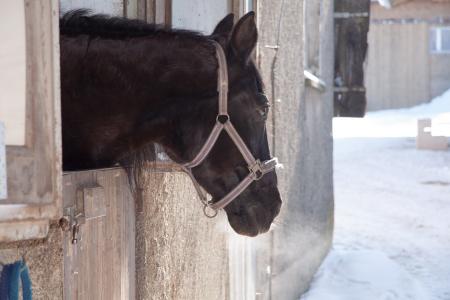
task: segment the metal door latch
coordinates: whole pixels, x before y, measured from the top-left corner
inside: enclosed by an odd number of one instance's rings
[[[87,221],[106,216],[106,208],[105,197],[103,187],[97,185],[81,188],[76,191],[76,197],[74,206],[65,207],[64,210],[63,218],[60,219],[59,224],[63,231],[69,232],[70,230],[72,244],[77,244],[81,239],[80,226],[86,223]]]
[[[63,231],[70,231],[71,235],[71,244],[77,244],[81,240],[80,231],[80,225],[84,224],[86,220],[84,213],[80,212],[76,212],[76,207],[73,206],[64,208],[64,216],[60,219],[59,224]]]

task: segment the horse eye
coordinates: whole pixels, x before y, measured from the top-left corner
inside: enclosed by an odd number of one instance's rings
[[[270,106],[266,104],[266,105],[260,108],[259,111],[260,115],[265,119],[263,120],[266,120],[268,115],[269,109]]]
[[[268,99],[266,95],[262,93],[258,93],[258,102],[262,104],[263,105],[267,105],[269,103]]]

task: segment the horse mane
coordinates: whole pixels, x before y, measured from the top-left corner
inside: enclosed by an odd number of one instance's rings
[[[181,29],[174,29],[162,24],[152,24],[141,20],[133,19],[129,19],[121,17],[113,17],[102,14],[92,14],[91,10],[87,9],[78,9],[66,12],[60,19],[60,33],[63,35],[75,36],[84,34],[92,36],[116,39],[131,37],[139,37],[161,35],[168,35],[180,37],[199,39],[205,39],[208,38],[199,32]]]

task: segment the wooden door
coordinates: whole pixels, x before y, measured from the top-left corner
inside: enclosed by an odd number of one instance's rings
[[[135,299],[135,209],[134,200],[130,192],[127,176],[122,169],[110,169],[108,170],[100,170],[73,172],[64,175],[64,210],[67,217],[67,229],[64,235],[63,249],[64,255],[64,300],[91,300]]]

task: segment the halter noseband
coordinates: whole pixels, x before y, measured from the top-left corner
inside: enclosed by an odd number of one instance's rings
[[[182,165],[185,172],[189,175],[193,182],[200,199],[204,205],[203,211],[206,216],[211,218],[216,216],[218,210],[224,208],[244,191],[252,182],[261,179],[265,174],[274,170],[278,163],[276,157],[262,162],[254,157],[232,124],[229,117],[227,108],[228,100],[228,74],[226,58],[223,49],[217,42],[213,41],[216,49],[216,55],[218,63],[218,85],[217,89],[219,94],[219,99],[218,103],[219,110],[216,119],[216,123],[206,141],[198,153],[193,160]],[[213,203],[207,198],[207,194],[199,184],[193,175],[192,169],[202,163],[209,153],[215,144],[222,130],[226,131],[242,155],[248,165],[249,173],[243,180],[221,199]],[[213,211],[208,214],[208,209]]]

